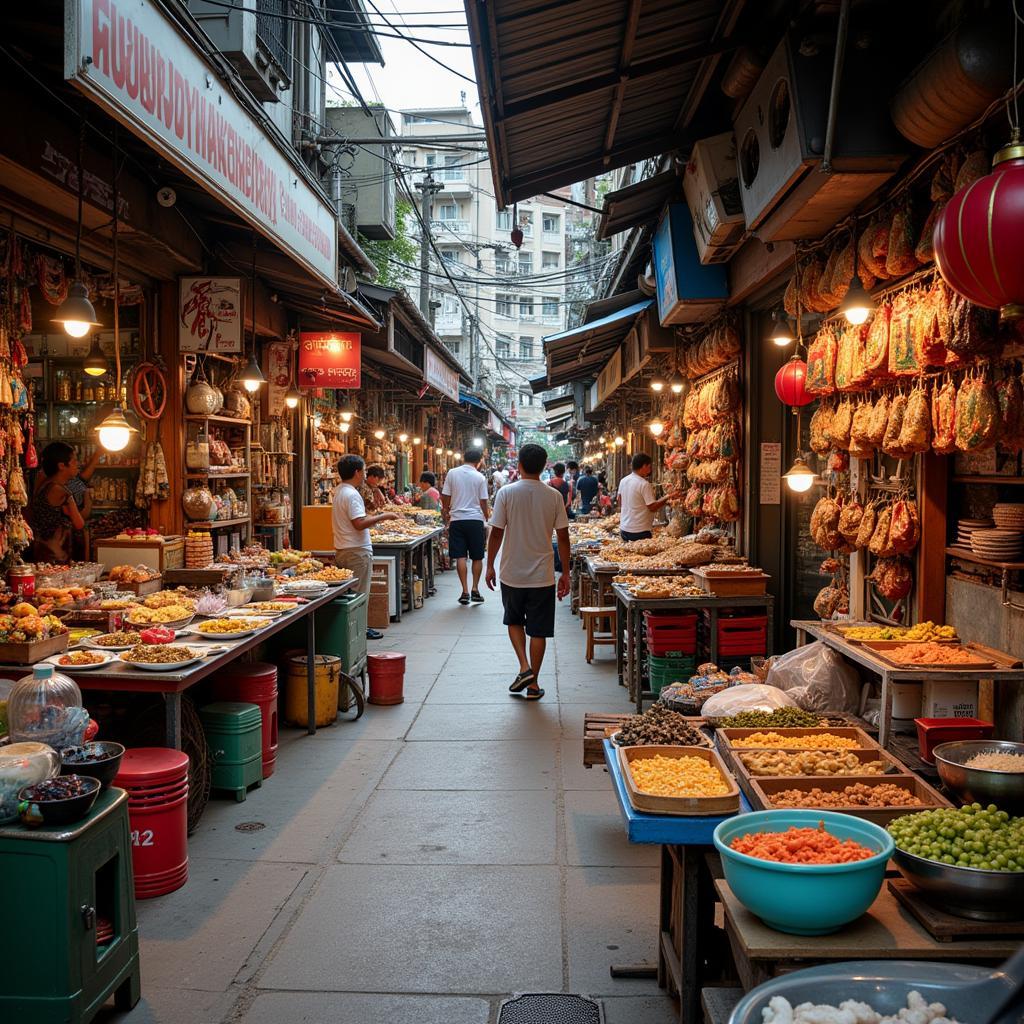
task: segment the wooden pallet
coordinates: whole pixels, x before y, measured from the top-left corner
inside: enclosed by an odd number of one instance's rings
[[[1024,937],[1024,920],[1010,921],[987,921],[971,919],[950,914],[931,903],[908,881],[902,878],[888,880],[887,885],[889,890],[904,909],[936,940],[942,942],[997,937]]]
[[[633,717],[629,714],[621,714],[586,712],[584,718],[583,763],[585,768],[590,768],[596,765],[603,766],[605,762],[603,744],[608,728],[617,729],[626,718]]]

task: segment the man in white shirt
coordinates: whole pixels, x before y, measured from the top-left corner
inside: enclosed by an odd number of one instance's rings
[[[541,481],[540,475],[547,461],[547,451],[539,445],[526,443],[519,451],[519,480],[502,488],[495,500],[488,546],[487,586],[493,591],[496,580],[495,562],[501,549],[501,592],[504,609],[503,621],[520,664],[520,671],[509,687],[510,692],[529,700],[538,700],[545,695],[537,680],[546,649],[546,639],[553,636],[556,593],[552,531],[556,534],[562,569],[557,586],[557,599],[561,601],[570,589],[569,565],[570,549],[567,512],[562,495]],[[530,640],[527,654],[527,635]]]
[[[363,498],[359,490],[365,479],[365,461],[357,455],[345,455],[339,460],[338,471],[341,482],[335,490],[332,501],[332,529],[337,567],[351,569],[357,580],[356,591],[369,594],[371,586],[372,556],[372,545],[369,528],[381,522],[399,519],[399,513],[389,512],[367,515]],[[367,639],[380,639],[384,634],[374,629],[367,629]]]
[[[620,535],[623,541],[634,541],[651,537],[655,513],[670,501],[680,497],[681,492],[673,492],[660,499],[656,499],[654,490],[649,480],[653,469],[652,457],[645,453],[636,453],[632,459],[632,473],[623,478],[618,487],[618,496],[620,507]]]
[[[449,529],[449,555],[455,561],[463,592],[458,600],[461,605],[484,602],[479,587],[485,549],[485,523],[489,514],[487,480],[477,467],[482,457],[481,449],[469,448],[464,453],[464,462],[447,472],[442,489],[442,516]],[[472,561],[472,589],[468,586],[467,557]]]
[[[492,475],[492,483],[495,496],[502,487],[508,483],[509,479],[508,473],[503,465],[496,468]]]

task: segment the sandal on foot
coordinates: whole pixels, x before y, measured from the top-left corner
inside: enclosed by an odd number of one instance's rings
[[[527,689],[520,694],[522,699],[530,701],[541,699],[545,694],[544,689],[538,687],[534,689]]]
[[[515,694],[519,693],[531,683],[536,678],[531,668],[527,670],[519,673],[515,678],[513,682],[509,687],[509,692]]]
[[[468,593],[464,593],[459,597],[458,602],[459,604],[465,606],[470,604],[470,596]]]

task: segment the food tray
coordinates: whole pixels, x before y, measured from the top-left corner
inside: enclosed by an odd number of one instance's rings
[[[656,814],[695,816],[719,816],[737,812],[739,808],[739,790],[735,780],[715,750],[701,747],[652,745],[620,747],[616,750],[627,794],[631,804],[638,811]],[[725,795],[713,797],[675,797],[657,796],[640,792],[636,787],[630,767],[631,761],[653,757],[657,755],[673,758],[696,757],[711,763],[720,771],[731,792]]]
[[[726,745],[721,752],[728,766],[743,786],[744,779],[758,780],[765,779],[785,779],[783,780],[844,778],[852,776],[804,775],[754,775],[740,758],[740,754],[758,752],[755,748],[736,748]],[[907,769],[901,762],[886,751],[876,746],[871,748],[842,751],[843,755],[852,754],[858,761],[865,763],[879,760],[885,762],[885,774],[906,774]],[[881,779],[886,776],[872,776],[866,773],[863,777]],[[784,750],[785,753],[801,753],[801,751]]]
[[[898,642],[894,645],[889,641],[863,641],[862,646],[876,654],[880,659],[897,668],[907,670],[950,671],[970,671],[976,669],[991,669],[996,667],[996,662],[979,653],[975,661],[952,664],[937,663],[931,664],[912,663],[896,660],[891,654],[893,647],[908,646]]]
[[[117,585],[121,590],[134,593],[139,596],[146,596],[160,591],[164,586],[162,578],[159,574],[152,579],[136,583],[117,581]]]
[[[30,665],[48,656],[62,652],[68,648],[70,634],[66,632],[55,636],[29,642],[18,642],[0,643],[0,663],[5,663],[23,665]]]
[[[932,787],[915,775],[887,775],[880,776],[806,777],[752,777],[749,792],[745,789],[753,807],[759,810],[786,809],[772,804],[769,799],[769,795],[789,790],[809,791],[815,788],[828,792],[840,791],[847,786],[859,784],[872,785],[887,783],[913,793],[921,802],[922,806],[892,806],[880,807],[838,806],[819,809],[849,814],[884,826],[899,816],[952,805]],[[819,808],[804,808],[812,811]]]
[[[770,578],[767,574],[723,574],[719,576],[709,576],[699,567],[693,567],[689,571],[705,592],[719,597],[734,596],[749,596],[764,595]]]
[[[772,732],[783,737],[799,737],[817,735],[824,733],[858,741],[858,749],[872,750],[879,749],[879,745],[863,730],[855,727],[801,728],[773,728],[769,727],[753,728],[736,728],[728,727],[717,730],[717,735],[725,745],[732,747],[733,740],[742,739],[757,733],[767,733]],[[788,751],[796,751],[806,749],[821,749],[812,747],[774,748],[753,748],[741,747],[737,750],[770,749],[784,749]]]

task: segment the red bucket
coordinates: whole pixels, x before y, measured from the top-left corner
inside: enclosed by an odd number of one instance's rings
[[[277,666],[269,663],[248,663],[233,662],[218,672],[213,682],[213,697],[215,701],[237,701],[257,704],[260,708],[262,719],[262,778],[267,779],[274,773],[278,746],[278,707]]]
[[[188,757],[182,752],[166,748],[134,748],[126,751],[114,784],[125,788],[129,795],[129,817],[136,898],[149,898],[172,892],[186,883],[188,874],[187,829]]]
[[[394,652],[382,652],[368,655],[367,660],[369,683],[369,695],[367,699],[371,703],[381,705],[392,705],[404,702],[403,688],[406,657],[405,654]]]

